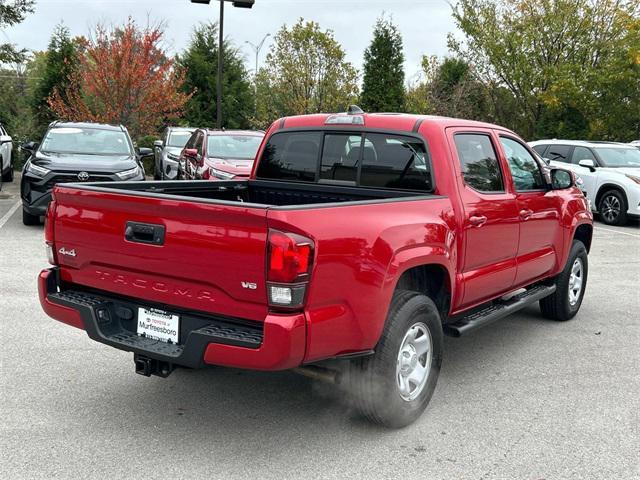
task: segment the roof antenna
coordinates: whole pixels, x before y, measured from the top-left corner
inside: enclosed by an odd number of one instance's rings
[[[355,105],[350,105],[348,108],[348,112],[346,112],[350,115],[360,115],[365,113],[359,106]]]

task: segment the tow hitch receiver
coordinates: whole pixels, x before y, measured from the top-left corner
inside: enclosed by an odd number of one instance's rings
[[[164,378],[168,377],[174,369],[174,366],[170,363],[157,360],[138,354],[134,354],[135,372],[140,375],[148,377],[155,375]]]

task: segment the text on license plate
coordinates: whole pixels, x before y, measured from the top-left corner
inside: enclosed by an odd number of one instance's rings
[[[178,343],[179,339],[179,316],[160,310],[154,309],[138,308],[137,330],[137,334],[142,335],[146,337],[165,342]]]

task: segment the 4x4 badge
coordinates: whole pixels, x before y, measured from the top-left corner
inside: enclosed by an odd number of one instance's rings
[[[74,257],[77,255],[75,249],[69,250],[67,250],[63,247],[59,249],[58,253],[61,255],[69,256]]]

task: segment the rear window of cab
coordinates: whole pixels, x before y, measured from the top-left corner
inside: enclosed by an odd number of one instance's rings
[[[340,184],[382,189],[397,189],[433,192],[432,174],[427,150],[423,140],[417,137],[407,135],[373,132],[335,131],[299,131],[274,133],[266,145],[258,166],[256,177],[263,179],[296,181],[300,182]]]

